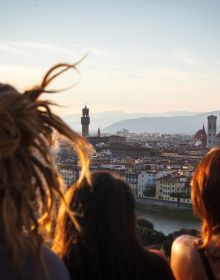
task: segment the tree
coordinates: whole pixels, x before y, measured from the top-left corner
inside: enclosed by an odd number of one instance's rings
[[[165,240],[165,235],[161,232],[154,229],[154,225],[151,222],[144,219],[139,219],[137,223],[137,225],[138,233],[143,245],[146,246],[151,245],[162,244]]]
[[[142,227],[150,229],[152,229],[153,231],[154,227],[153,223],[149,221],[142,218],[141,218],[139,219],[138,219],[137,223],[138,227]]]

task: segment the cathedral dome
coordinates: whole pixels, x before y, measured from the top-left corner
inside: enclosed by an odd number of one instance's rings
[[[194,138],[196,140],[200,140],[204,137],[208,137],[207,136],[206,132],[202,129],[199,130],[195,133]]]
[[[203,128],[198,130],[195,134],[194,137],[194,141],[195,141],[197,145],[202,145],[200,146],[206,147],[207,143],[207,135],[205,131],[204,125],[203,124]]]

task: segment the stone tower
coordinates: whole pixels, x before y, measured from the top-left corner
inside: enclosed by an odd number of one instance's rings
[[[215,146],[216,142],[216,129],[217,117],[213,115],[209,115],[211,116],[208,116],[208,130],[207,128],[208,136],[207,147],[210,148],[214,146]]]
[[[100,128],[98,128],[97,136],[100,137],[101,137],[101,135]]]
[[[90,123],[89,110],[86,106],[85,104],[85,106],[82,110],[81,125],[82,123],[82,136],[86,137],[89,136],[89,125]]]

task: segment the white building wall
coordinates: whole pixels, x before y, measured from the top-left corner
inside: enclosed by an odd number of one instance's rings
[[[138,187],[144,187],[151,186],[155,185],[156,174],[155,173],[141,172],[142,173],[138,174]]]

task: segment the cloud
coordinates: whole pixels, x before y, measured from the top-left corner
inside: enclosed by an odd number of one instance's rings
[[[88,51],[97,56],[107,56],[108,52],[107,51],[96,48],[89,48],[88,46],[84,46],[79,44],[66,44],[65,46],[60,44],[46,43],[37,42],[25,41],[2,40],[1,40],[0,41],[0,53],[2,52],[12,54],[17,54],[29,57],[34,57],[30,54],[36,53],[40,51],[57,53],[65,54],[70,56],[79,58],[79,54],[83,55]]]
[[[76,89],[77,95],[86,100],[91,107],[96,109],[109,110],[113,108],[129,111],[158,112],[166,110],[190,110],[203,111],[207,110],[216,104],[220,102],[220,96],[219,92],[220,84],[218,74],[211,71],[188,71],[176,68],[160,67],[139,67],[130,69],[124,68],[114,72],[108,71],[85,71],[78,89]],[[81,100],[77,98],[75,102]]]
[[[80,66],[81,74],[81,81],[74,89],[57,95],[52,95],[48,98],[54,99],[57,103],[69,107],[61,113],[72,112],[76,112],[86,101],[93,111],[111,110],[113,109],[118,110],[152,112],[179,110],[192,110],[199,111],[208,110],[215,107],[215,104],[220,104],[219,83],[219,76],[218,72],[207,68],[202,68],[186,67],[150,67],[122,63],[115,53],[100,49],[96,49],[91,51],[93,55],[89,55]],[[65,46],[54,44],[12,41],[0,41],[0,52],[7,52],[14,55],[13,59],[2,60],[0,67],[0,82],[12,83],[16,87],[21,90],[39,82],[45,72],[49,67],[63,58],[68,61],[72,58],[76,60],[84,54],[86,47],[79,45],[69,45]],[[177,49],[175,53],[177,59],[186,65],[193,66],[199,65],[199,61],[196,56],[185,50],[181,49]],[[59,77],[55,83],[50,87],[59,88],[64,88],[75,83],[79,77],[70,71]],[[38,54],[39,59],[30,60],[27,64],[23,59],[18,60],[14,59],[21,54],[27,54]],[[60,54],[54,56],[53,53]]]
[[[197,57],[195,55],[188,51],[184,49],[176,49],[175,51],[175,55],[177,59],[184,63],[188,65],[195,66],[199,66],[200,64]]]
[[[0,44],[0,52],[14,53],[17,54],[25,55],[25,52],[15,47],[13,47],[7,44]]]

